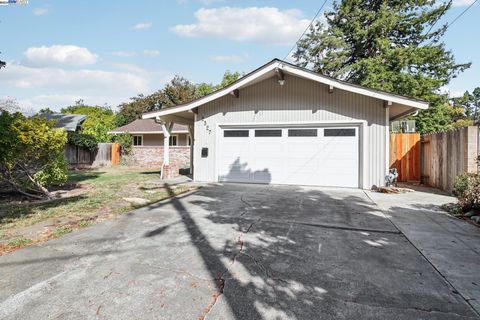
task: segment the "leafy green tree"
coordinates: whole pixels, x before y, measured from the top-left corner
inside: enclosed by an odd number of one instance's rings
[[[119,144],[121,148],[121,152],[123,156],[127,156],[131,154],[132,150],[132,145],[133,137],[130,133],[126,132],[123,133],[119,134],[118,134],[114,137],[115,142]]]
[[[441,3],[431,0],[376,1],[344,0],[339,3],[334,1],[333,11],[325,13],[326,25],[319,22],[313,25],[303,40],[299,41],[297,50],[292,54],[297,64],[312,67],[314,71],[333,77],[369,87],[426,100],[430,103],[431,108],[439,110],[423,111],[419,114],[422,130],[428,131],[450,125],[446,118],[451,112],[447,111],[447,98],[438,95],[440,87],[448,84],[451,79],[471,65],[456,63],[452,54],[440,40],[447,28],[446,24],[435,29],[433,25],[451,8],[451,2]],[[432,126],[424,126],[428,123],[437,123]],[[439,118],[423,119],[434,116],[439,116]]]
[[[97,142],[107,142],[111,141],[111,137],[108,132],[116,127],[117,121],[115,113],[109,107],[93,106],[85,105],[82,100],[78,100],[75,105],[61,109],[61,113],[70,114],[82,114],[87,116],[86,120],[83,123],[81,133],[95,137]]]
[[[64,130],[53,128],[54,122],[37,116],[28,118],[19,113],[11,114],[5,111],[0,114],[0,181],[9,185],[18,192],[33,198],[52,197],[47,188],[54,184],[63,184],[67,178],[67,163],[64,154],[64,146],[66,142],[66,134]]]
[[[211,93],[218,89],[217,88],[217,87],[210,83],[199,83],[201,84],[197,84],[196,88],[197,92],[196,93],[197,97],[202,97]]]
[[[480,87],[476,87],[471,93],[467,91],[460,97],[453,98],[452,101],[453,105],[463,109],[465,114],[466,118],[473,120],[473,122],[479,122],[480,104]]]
[[[139,94],[138,96],[131,98],[129,102],[123,103],[119,106],[119,112],[117,113],[116,126],[122,126],[142,117],[140,116],[144,113],[156,110],[160,108],[162,99],[162,94],[161,90],[159,90],[150,95],[146,96]]]
[[[69,144],[85,148],[90,150],[91,151],[95,151],[98,147],[98,143],[96,137],[90,134],[88,134],[80,132],[68,132],[67,136],[67,140]]]
[[[220,89],[225,87],[236,81],[243,76],[243,74],[239,72],[232,72],[228,70],[224,73],[221,83],[216,87],[216,89]]]
[[[7,111],[11,113],[18,112],[21,110],[17,101],[17,100],[11,98],[7,98],[5,99],[0,99],[0,112],[5,111]]]
[[[161,107],[169,107],[181,104],[186,103],[198,97],[197,93],[197,89],[195,84],[184,78],[176,75],[165,87],[162,91],[164,96],[161,102]]]
[[[194,84],[186,79],[177,75],[166,85],[164,89],[159,90],[150,95],[146,96],[142,94],[132,98],[126,103],[122,103],[119,107],[119,111],[116,118],[116,125],[121,126],[140,118],[142,114],[148,112],[175,105],[185,103],[197,98],[202,97],[228,85],[240,78],[242,74],[238,72],[231,72],[227,70],[223,76],[221,83],[217,85],[209,83],[204,83]]]
[[[41,114],[54,114],[55,112],[48,107],[43,107],[45,108],[40,109],[38,113]]]

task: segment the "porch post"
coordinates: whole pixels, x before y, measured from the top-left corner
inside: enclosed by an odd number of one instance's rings
[[[188,125],[188,131],[190,139],[190,174],[193,174],[193,163],[194,151],[193,153],[194,147],[194,140],[193,125]]]
[[[165,167],[169,167],[169,140],[173,126],[173,123],[166,123],[162,121],[161,123],[163,135],[164,135],[164,140],[163,147],[164,145],[163,159],[163,163],[161,173],[161,179],[165,178]]]

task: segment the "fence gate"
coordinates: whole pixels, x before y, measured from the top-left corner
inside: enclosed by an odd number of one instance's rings
[[[420,147],[420,133],[392,133],[390,136],[390,168],[397,168],[399,175],[397,180],[400,182],[405,182],[409,181],[414,182],[420,181],[421,174],[420,171]]]

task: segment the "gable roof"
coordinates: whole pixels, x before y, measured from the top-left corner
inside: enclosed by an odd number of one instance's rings
[[[132,134],[158,134],[163,133],[162,129],[161,124],[157,123],[154,119],[138,119],[128,124],[114,129],[108,132],[110,134],[116,134],[121,133],[128,132]],[[188,127],[184,125],[174,124],[172,131],[172,133],[179,133],[188,132]]]
[[[80,125],[84,122],[87,117],[86,115],[74,114],[47,113],[43,113],[39,116],[49,120],[53,120],[57,121],[53,128],[63,128],[67,131],[71,132],[75,132]]]
[[[220,89],[205,96],[183,104],[142,114],[142,119],[154,118],[156,117],[190,110],[229,94],[234,90],[243,88],[271,77],[277,69],[285,73],[312,80],[330,86],[334,88],[359,94],[418,109],[428,109],[428,103],[424,101],[413,98],[391,93],[385,91],[369,88],[339,80],[312,71],[305,68],[299,67],[279,59],[275,59],[251,72],[224,88]]]

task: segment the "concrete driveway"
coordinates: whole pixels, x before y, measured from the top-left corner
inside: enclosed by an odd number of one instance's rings
[[[366,193],[360,190],[240,185],[205,186],[198,192],[137,210],[113,221],[105,222],[41,245],[24,249],[0,258],[0,318],[11,319],[304,319],[477,319],[474,310],[392,223]]]

